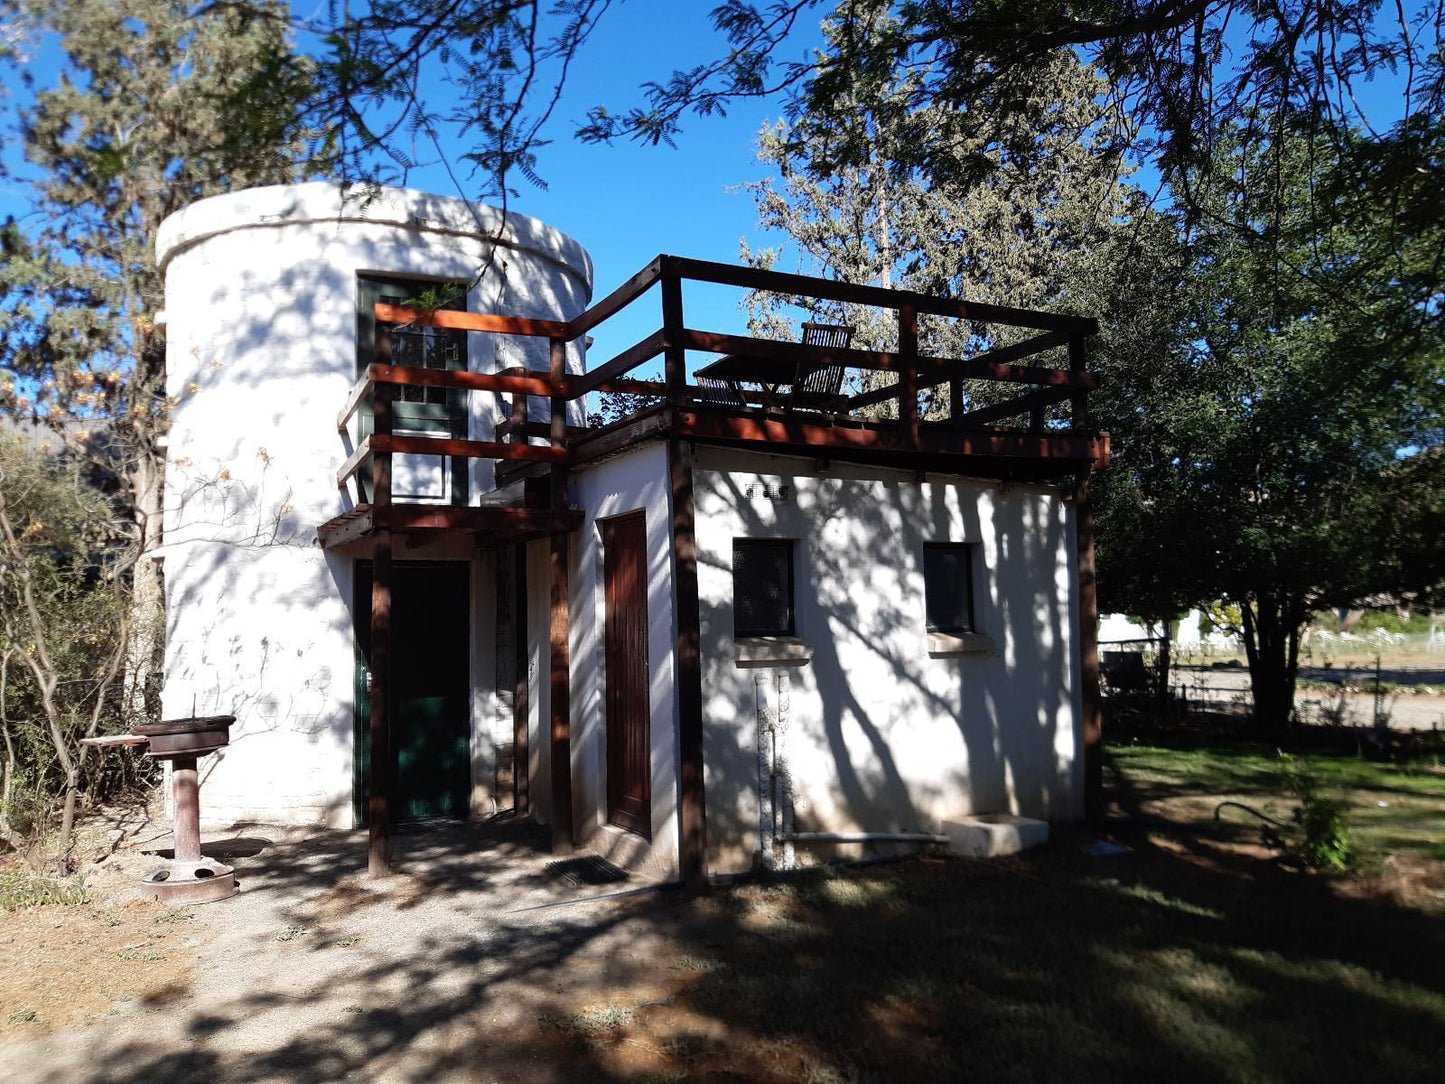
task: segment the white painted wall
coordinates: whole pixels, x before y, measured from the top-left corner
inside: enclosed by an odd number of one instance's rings
[[[166,278],[168,393],[173,403],[166,492],[165,557],[168,620],[164,716],[232,712],[239,716],[230,750],[208,762],[202,813],[212,822],[246,816],[277,821],[351,823],[353,645],[350,625],[351,557],[325,554],[314,544],[315,528],[348,506],[333,477],[351,445],[336,434],[335,418],[355,377],[356,286],[359,273],[414,276],[422,280],[470,279],[488,255],[499,212],[412,191],[383,190],[369,201],[347,200],[336,186],[320,183],[249,190],[198,202],[165,221],[157,239],[157,258]],[[540,318],[568,319],[585,308],[591,289],[591,263],[578,243],[532,219],[510,214],[493,267],[469,298],[469,309]],[[469,366],[479,372],[519,364],[547,369],[547,343],[476,333],[469,336]],[[486,439],[500,410],[489,395],[472,395],[471,435]],[[483,576],[474,595],[481,623],[490,621],[491,593]],[[473,498],[493,486],[489,462],[474,467]],[[581,343],[568,355],[569,370],[583,370]],[[493,682],[478,670],[472,684],[486,695]]]
[[[795,575],[798,634],[814,649],[811,662],[787,669],[790,687],[789,761],[797,790],[797,829],[817,831],[937,831],[942,819],[972,812],[1006,810],[1055,820],[1075,818],[1082,810],[1074,529],[1071,506],[1042,488],[932,477],[920,485],[908,474],[836,465],[820,475],[802,461],[720,449],[699,449],[694,483],[701,620],[707,811],[711,871],[748,869],[758,842],[755,669],[739,667],[733,639],[731,553],[734,536],[797,539]],[[927,651],[922,561],[924,541],[978,542],[983,550],[975,581],[975,620],[997,646],[993,653],[935,659]],[[795,495],[785,504],[746,496],[746,485],[760,481],[788,483]]]
[[[666,445],[654,442],[576,472],[571,483],[572,504],[586,509],[586,520],[572,538],[572,681],[573,803],[580,843],[618,864],[637,869],[658,880],[676,880],[680,875],[678,860],[680,838],[677,727],[670,490]],[[606,741],[605,590],[601,520],[641,509],[645,513],[648,565],[649,646],[652,816],[650,845],[640,835],[606,824]]]

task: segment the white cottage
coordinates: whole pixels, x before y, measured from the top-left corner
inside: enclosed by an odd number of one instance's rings
[[[1085,481],[1107,458],[1107,437],[1087,430],[1084,342],[1095,322],[662,256],[592,307],[592,265],[580,244],[533,219],[407,190],[350,196],[321,183],[207,198],[167,220],[157,243],[166,284],[170,427],[164,556],[168,611],[164,715],[235,713],[232,741],[203,775],[208,818],[370,826],[372,866],[386,867],[390,823],[407,818],[529,816],[551,825],[559,848],[580,847],[657,880],[683,879],[927,839],[949,818],[996,810],[1055,820],[1079,818],[1098,781],[1092,561]],[[888,353],[849,348],[846,330],[812,324],[802,343],[762,341],[689,329],[683,308],[685,282],[704,281],[877,306],[898,313],[898,346]],[[965,360],[918,356],[919,312],[1021,328],[1015,343]],[[628,304],[648,305],[659,287],[658,332],[601,365],[586,365],[587,334]],[[609,390],[647,397],[629,418],[588,428],[585,397]],[[944,386],[957,409],[943,420],[920,420],[919,403]],[[850,390],[846,374],[897,373],[875,390]],[[627,375],[661,355],[663,381]]]

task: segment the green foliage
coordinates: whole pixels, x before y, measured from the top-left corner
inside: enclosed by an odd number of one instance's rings
[[[1106,315],[1101,360],[1149,350],[1148,316],[1139,304],[1141,286],[1158,278],[1155,262],[1158,223],[1138,194],[1124,184],[1120,118],[1099,108],[1100,78],[1068,52],[1059,52],[1026,93],[1006,101],[920,102],[918,73],[886,73],[852,89],[833,113],[800,115],[790,122],[767,126],[759,133],[759,156],[777,175],[745,186],[757,203],[760,224],[798,253],[795,270],[827,278],[1025,307]],[[896,349],[897,327],[892,314],[869,307],[815,301],[800,311],[800,299],[756,291],[747,298],[750,329],[760,336],[797,339],[797,315],[853,326],[853,345],[876,350]],[[1028,331],[924,315],[918,320],[921,353],[957,358],[1025,338]],[[909,169],[906,150],[925,130],[950,132],[949,159]],[[1014,392],[993,381],[965,381],[963,408],[987,405]],[[867,136],[867,158],[840,166],[830,160],[839,140],[856,132]],[[949,409],[947,386],[928,391],[922,413],[935,416]],[[1030,136],[1004,145],[985,137],[996,121]],[[750,251],[745,245],[742,257],[757,266],[775,266],[785,250]],[[954,168],[961,158],[978,165],[979,177],[962,184]],[[841,18],[824,25],[829,43],[845,30]],[[1055,423],[1066,423],[1069,410],[1061,405],[1048,413]]]
[[[95,757],[77,745],[80,738],[125,729],[116,691],[127,646],[129,597],[126,578],[135,553],[125,508],[94,485],[83,459],[66,454],[43,453],[14,437],[0,437],[0,840],[29,857],[39,849],[60,819],[59,860],[63,872],[69,861],[69,829],[79,794],[99,799],[137,781],[140,764],[130,756]]]
[[[1308,870],[1324,872],[1344,872],[1354,864],[1356,857],[1351,841],[1347,818],[1348,804],[1343,800],[1326,797],[1321,791],[1321,785],[1312,771],[1294,756],[1282,755],[1282,778],[1285,789],[1299,802],[1291,814],[1294,830],[1287,839],[1288,853]]]
[[[83,874],[64,881],[22,869],[0,874],[0,911],[11,911],[41,905],[80,906],[90,901]]]

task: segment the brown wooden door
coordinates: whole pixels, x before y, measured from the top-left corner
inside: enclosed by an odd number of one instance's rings
[[[645,521],[644,513],[640,511],[602,521],[605,589],[605,654],[608,822],[651,838],[649,669]]]

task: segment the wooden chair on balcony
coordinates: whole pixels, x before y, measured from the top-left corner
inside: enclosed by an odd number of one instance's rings
[[[776,362],[743,354],[729,355],[695,371],[700,401],[711,405],[742,407],[748,406],[748,396],[743,389],[744,382],[756,385],[756,394],[766,407],[780,407],[787,412],[795,408],[831,412],[841,410],[847,399],[841,392],[846,367],[840,365],[799,363],[790,381],[785,377],[780,380]],[[828,349],[846,349],[854,330],[851,326],[808,322],[803,324],[802,346]]]
[[[821,365],[800,373],[787,404],[787,410],[798,408],[836,412],[842,408],[845,398],[841,393],[846,367],[839,365]],[[802,345],[829,349],[848,349],[854,330],[853,326],[805,322],[802,326],[803,332]]]

